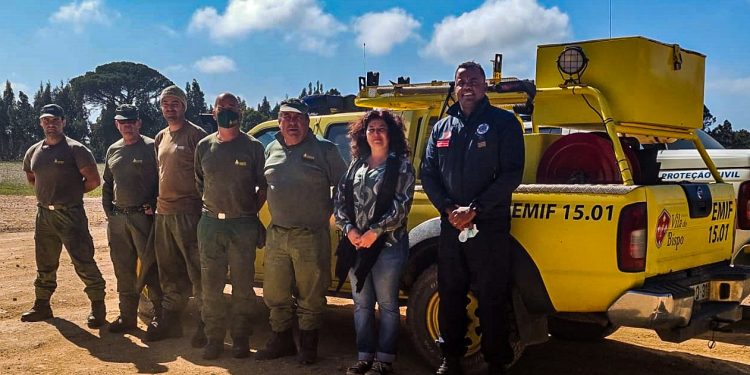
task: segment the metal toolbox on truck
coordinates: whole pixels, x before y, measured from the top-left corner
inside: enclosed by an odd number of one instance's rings
[[[574,82],[596,88],[609,100],[610,116],[621,124],[634,124],[683,130],[700,129],[702,125],[704,88],[705,55],[683,49],[676,44],[666,44],[642,37],[625,37],[612,39],[587,41],[567,44],[541,45],[537,48],[536,82],[538,87],[556,87]],[[543,125],[580,124],[581,128],[601,127],[603,120],[589,105],[601,114],[598,102],[588,97],[588,105],[582,95],[551,99],[540,96],[536,98],[534,117],[537,124]],[[585,67],[579,75],[568,75],[558,68],[557,59],[565,49],[574,46],[580,47],[584,55]]]

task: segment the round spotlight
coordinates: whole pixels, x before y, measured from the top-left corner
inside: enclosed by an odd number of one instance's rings
[[[578,46],[567,46],[559,56],[557,61],[558,69],[563,73],[570,75],[580,75],[585,69],[588,62],[588,59],[583,52],[582,48]]]

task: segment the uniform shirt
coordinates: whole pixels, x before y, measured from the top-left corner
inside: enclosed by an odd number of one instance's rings
[[[318,228],[327,226],[333,210],[331,194],[331,187],[337,185],[346,170],[346,166],[335,144],[327,140],[318,138],[308,129],[308,133],[301,143],[287,147],[280,132],[276,134],[276,139],[267,146],[266,151],[265,176],[269,186],[267,197],[272,224],[287,228]]]
[[[110,146],[107,150],[103,175],[102,194],[102,203],[106,213],[111,213],[114,206],[122,208],[137,207],[147,204],[155,208],[158,191],[158,170],[153,139],[141,135],[139,140],[135,144],[128,145],[121,139]]]
[[[379,235],[386,233],[386,246],[394,246],[406,231],[408,214],[412,205],[415,182],[415,170],[407,158],[401,158],[398,178],[396,183],[394,200],[391,206],[377,222],[369,224],[374,215],[377,197],[382,188],[386,163],[371,168],[365,158],[358,161],[353,162],[350,168],[356,168],[352,185],[354,214],[355,218],[350,218],[346,212],[346,199],[344,189],[347,178],[342,178],[337,190],[335,202],[335,217],[337,226],[346,234],[353,228],[357,228],[362,234],[370,229]]]
[[[508,218],[512,193],[521,182],[524,165],[524,146],[521,125],[511,112],[491,106],[486,96],[468,119],[462,112],[458,103],[450,107],[447,117],[438,122],[433,129],[427,145],[425,156],[422,163],[420,176],[423,187],[433,205],[439,210],[441,215],[445,215],[445,209],[453,205],[466,206],[473,203],[479,207],[478,219],[491,219]]]
[[[256,216],[260,208],[257,199],[256,188],[266,190],[266,183],[264,174],[264,152],[262,144],[252,136],[242,133],[229,142],[221,142],[216,132],[200,141],[196,149],[195,162],[195,179],[198,191],[202,196],[204,209],[216,215],[223,213],[228,217],[243,217]]]
[[[199,141],[207,135],[203,129],[190,122],[186,121],[182,128],[174,132],[169,131],[168,127],[160,131],[155,138],[155,144],[159,170],[159,192],[157,202],[157,214],[200,214],[202,203],[201,198],[193,182],[195,178],[194,167],[194,157],[195,149]]]
[[[34,189],[38,202],[43,205],[55,205],[74,206],[83,204],[84,182],[80,170],[84,168],[95,164],[95,159],[89,150],[82,144],[66,136],[62,141],[54,145],[48,145],[41,141],[31,146],[25,154],[23,168],[27,172],[33,172],[35,177]]]

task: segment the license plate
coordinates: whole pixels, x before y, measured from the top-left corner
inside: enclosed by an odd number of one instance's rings
[[[693,285],[691,287],[694,291],[694,300],[697,302],[703,301],[707,299],[708,299],[709,293],[709,287],[710,283],[708,282],[704,282],[699,284]]]

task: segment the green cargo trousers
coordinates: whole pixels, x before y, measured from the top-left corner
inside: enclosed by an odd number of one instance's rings
[[[36,218],[35,235],[35,252],[37,268],[37,277],[34,283],[36,299],[49,300],[57,287],[56,276],[63,244],[68,252],[76,272],[85,285],[84,291],[91,301],[103,301],[105,296],[105,281],[94,260],[94,248],[93,241],[88,229],[88,221],[83,206],[51,210],[45,207],[39,207]]]
[[[164,309],[172,311],[184,311],[191,293],[195,298],[198,309],[201,309],[201,288],[200,259],[197,238],[197,225],[201,215],[193,214],[181,214],[165,215],[156,213],[154,232],[154,244],[160,282],[163,292],[162,305]]]
[[[141,212],[123,213],[115,211],[108,218],[107,232],[111,257],[117,282],[117,291],[119,295],[119,305],[121,316],[125,318],[135,318],[137,311],[139,297],[144,285],[149,287],[148,297],[154,305],[160,305],[162,296],[161,288],[159,282],[153,243],[153,215],[147,215]],[[140,272],[138,272],[138,260],[140,260]]]
[[[201,265],[202,295],[203,300],[202,317],[205,324],[205,332],[208,338],[223,340],[226,334],[227,324],[226,320],[228,307],[223,294],[228,270],[232,287],[231,310],[229,327],[232,338],[242,338],[250,336],[252,328],[251,316],[255,308],[256,298],[252,285],[255,272],[254,265],[256,253],[259,220],[254,217],[247,217],[228,219],[219,219],[203,215],[198,225],[198,235]]]
[[[273,225],[268,228],[264,264],[264,300],[270,311],[270,324],[273,331],[282,332],[292,328],[294,313],[293,291],[297,291],[297,311],[299,328],[303,330],[314,330],[320,327],[326,304],[325,295],[331,281],[330,263],[331,253],[329,230],[327,226],[315,229],[299,228],[286,228]]]

